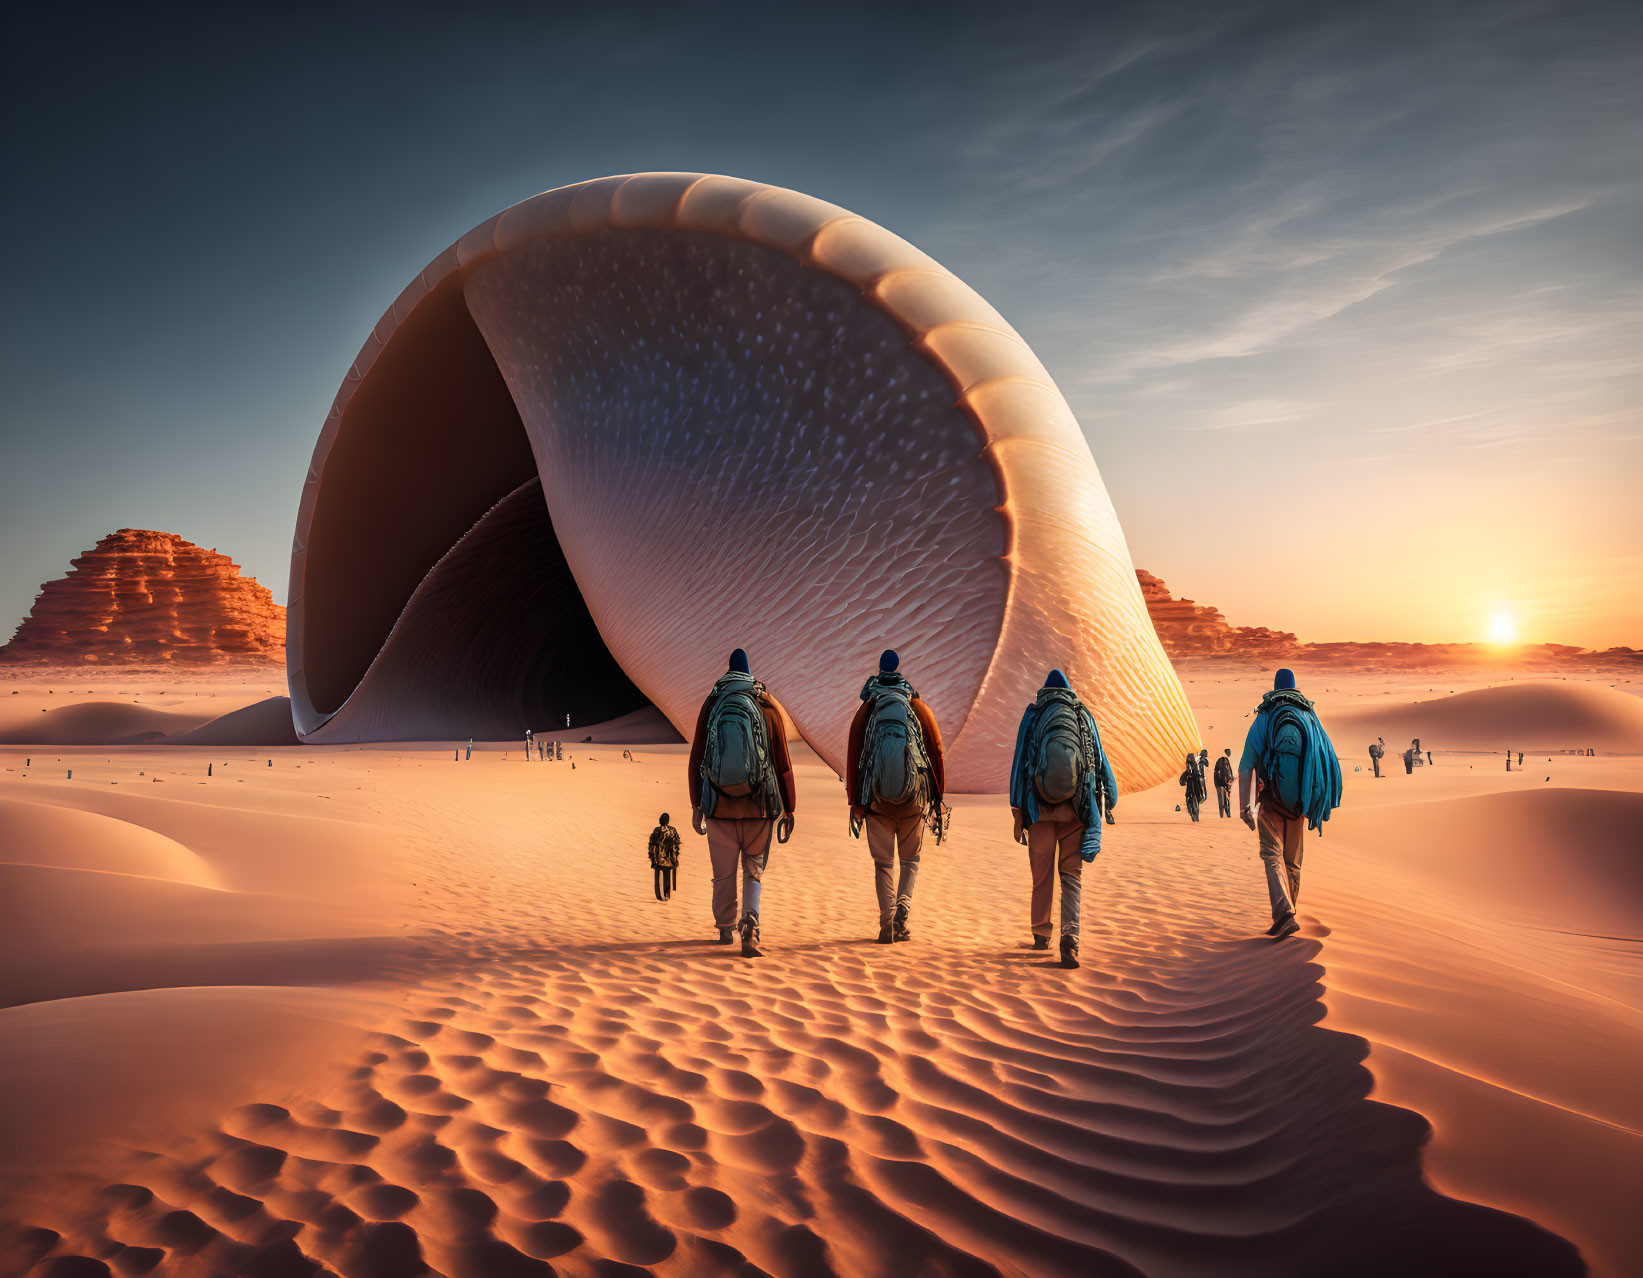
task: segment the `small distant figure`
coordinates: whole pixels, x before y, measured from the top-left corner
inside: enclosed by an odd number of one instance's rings
[[[1518,756],[1517,760],[1519,769],[1522,769],[1524,762],[1524,756],[1523,752],[1518,752]]]
[[[877,673],[866,679],[849,731],[846,758],[846,789],[852,838],[865,831],[873,867],[879,919],[879,944],[911,941],[910,918],[925,827],[932,822],[940,840],[945,776],[943,746],[937,721],[912,684],[899,671],[899,654],[887,649],[881,656]]]
[[[540,739],[537,740],[538,761],[545,761],[545,742]]]
[[[473,749],[474,739],[469,737],[466,748],[465,760],[471,760]]]
[[[649,838],[648,849],[649,860],[654,873],[656,900],[669,901],[676,886],[681,847],[681,840],[678,831],[670,823],[670,814],[662,813]]]
[[[1056,879],[1060,881],[1060,967],[1078,969],[1082,864],[1093,861],[1100,850],[1104,810],[1109,817],[1118,799],[1114,774],[1102,747],[1095,717],[1072,689],[1063,671],[1054,669],[1022,715],[1011,771],[1010,796],[1016,842],[1027,846],[1032,883],[1030,919],[1035,950],[1048,950],[1052,931],[1052,905]]]
[[[533,753],[533,735],[532,730],[527,728],[524,740],[524,757],[526,761],[530,761]]]
[[[1200,810],[1202,802],[1207,796],[1204,774],[1197,755],[1189,753],[1186,757],[1185,769],[1178,779],[1178,783],[1184,787],[1184,797],[1187,810],[1192,821],[1197,823],[1200,819]]]
[[[1339,761],[1314,708],[1298,690],[1292,669],[1278,669],[1272,690],[1263,697],[1249,729],[1239,767],[1240,816],[1248,827],[1258,833],[1259,850],[1266,872],[1273,922],[1267,934],[1280,940],[1300,930],[1296,912],[1305,830],[1320,828],[1342,799],[1342,782]],[[1258,802],[1259,819],[1252,804]]]
[[[1377,742],[1369,745],[1369,754],[1371,758],[1375,777],[1381,777],[1380,762],[1385,753],[1385,747],[1384,738],[1378,738]]]
[[[1506,754],[1506,770],[1509,774],[1512,770],[1512,752],[1509,748]]]
[[[1415,755],[1412,747],[1405,749],[1401,756],[1406,768],[1406,774],[1412,775],[1415,763]]]
[[[1231,789],[1234,779],[1234,772],[1230,756],[1232,751],[1227,747],[1216,761],[1213,777],[1216,790],[1219,817],[1230,818],[1232,814],[1231,805]]]
[[[1432,753],[1429,749],[1426,752],[1427,764],[1430,766],[1433,762],[1432,757]]]

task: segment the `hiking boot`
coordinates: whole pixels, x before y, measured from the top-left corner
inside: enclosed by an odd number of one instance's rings
[[[729,944],[733,941],[734,929],[727,927],[719,927],[717,944]]]
[[[1265,935],[1269,936],[1275,936],[1287,920],[1287,915],[1285,919],[1275,920],[1266,931]]]
[[[1060,966],[1065,969],[1076,969],[1080,967],[1078,956],[1078,942],[1075,936],[1063,936],[1060,941]]]
[[[877,943],[884,944],[890,944],[893,940],[893,930],[891,921],[882,923],[877,938]]]
[[[908,925],[910,913],[910,901],[904,898],[899,901],[895,911],[893,922],[893,940],[897,942],[911,941],[911,934]]]
[[[757,920],[752,914],[743,917],[740,925],[741,941],[741,952],[743,957],[758,957],[762,955],[762,951],[758,948],[759,932]]]
[[[1274,926],[1270,933],[1275,940],[1284,938],[1294,934],[1300,930],[1300,926],[1295,916],[1291,914]]]
[[[1032,944],[1032,949],[1036,951],[1047,951],[1050,947],[1050,938],[1047,936],[1034,934]]]

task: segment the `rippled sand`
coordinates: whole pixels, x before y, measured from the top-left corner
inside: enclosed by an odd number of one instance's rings
[[[56,747],[24,774],[21,747],[0,752],[0,830],[12,931],[0,943],[1,1212],[19,1271],[91,1274],[72,1255],[124,1272],[366,1275],[593,1273],[1099,1274],[1630,1273],[1643,1261],[1626,1206],[1641,1188],[1643,1114],[1623,1063],[1643,1053],[1636,872],[1623,844],[1643,805],[1643,760],[1559,758],[1507,776],[1496,757],[1445,755],[1413,777],[1354,773],[1347,742],[1348,807],[1306,854],[1301,936],[1273,945],[1253,836],[1232,820],[1189,824],[1172,786],[1129,797],[1085,881],[1083,969],[1067,974],[1027,947],[1027,869],[999,799],[959,799],[951,843],[926,853],[910,945],[879,946],[867,850],[846,838],[842,788],[813,756],[799,761],[800,829],[766,875],[763,960],[712,944],[705,844],[687,833],[678,895],[656,903],[642,845],[657,811],[685,818],[682,747],[569,747],[575,765],[524,762],[517,747],[492,745],[457,763],[449,746],[275,751]],[[1211,675],[1187,683],[1210,747],[1237,743],[1255,683]],[[1547,855],[1565,871],[1547,891]]]

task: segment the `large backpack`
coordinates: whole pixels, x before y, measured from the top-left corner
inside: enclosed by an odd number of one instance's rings
[[[1091,758],[1082,704],[1070,689],[1053,689],[1042,692],[1037,718],[1032,730],[1028,759],[1030,780],[1040,800],[1051,805],[1077,801],[1084,788],[1087,774],[1095,761]]]
[[[1281,705],[1271,713],[1265,748],[1259,761],[1264,787],[1261,802],[1270,803],[1288,817],[1296,818],[1306,814],[1308,796],[1303,791],[1304,763],[1311,726],[1307,713],[1294,705]]]
[[[763,796],[767,806],[772,775],[771,750],[762,704],[763,686],[748,676],[728,673],[715,684],[713,703],[708,716],[701,775],[716,794],[731,797]]]
[[[930,764],[920,724],[912,704],[913,691],[905,682],[879,685],[872,694],[872,704],[865,730],[860,764],[857,802],[874,810],[927,806],[931,793]]]

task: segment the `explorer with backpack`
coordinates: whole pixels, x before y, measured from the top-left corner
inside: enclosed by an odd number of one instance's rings
[[[731,655],[727,672],[717,680],[700,710],[688,761],[693,830],[708,838],[713,880],[713,910],[720,944],[729,944],[739,930],[744,956],[759,957],[762,880],[774,828],[778,842],[786,843],[794,827],[795,789],[782,712],[750,672],[747,654],[739,647]],[[737,869],[741,870],[741,899],[738,915]]]
[[[1305,830],[1319,830],[1342,799],[1342,778],[1337,756],[1311,702],[1297,690],[1293,670],[1278,669],[1273,690],[1264,695],[1248,731],[1239,768],[1240,814],[1247,826],[1258,833],[1260,855],[1265,868],[1273,920],[1267,934],[1281,940],[1299,930],[1296,913]]]
[[[1017,842],[1027,845],[1032,876],[1031,921],[1035,949],[1047,951],[1052,931],[1051,908],[1056,877],[1061,883],[1060,952],[1062,968],[1078,968],[1082,864],[1093,860],[1100,850],[1103,816],[1109,820],[1118,798],[1115,777],[1102,747],[1095,718],[1075,694],[1062,670],[1052,670],[1020,722],[1011,773],[1010,798]]]
[[[655,882],[655,894],[658,901],[669,901],[676,886],[681,847],[680,835],[670,822],[669,814],[664,813],[659,816],[658,821],[649,838],[647,851]]]
[[[880,925],[878,943],[906,942],[911,939],[909,921],[925,826],[933,822],[938,844],[943,836],[944,753],[935,717],[899,670],[899,654],[889,649],[881,655],[878,672],[867,680],[860,694],[862,703],[851,722],[846,755],[846,789],[850,810],[850,833],[858,839],[864,827],[873,864]],[[895,867],[899,855],[899,880]]]
[[[1186,757],[1184,770],[1178,779],[1178,783],[1184,787],[1184,800],[1190,819],[1194,822],[1199,822],[1201,806],[1208,795],[1203,765],[1198,755],[1188,753]]]

